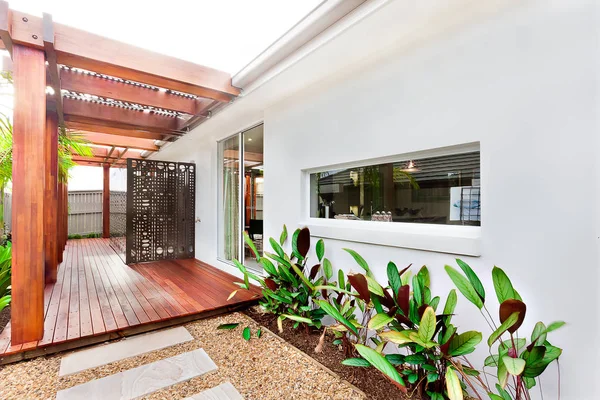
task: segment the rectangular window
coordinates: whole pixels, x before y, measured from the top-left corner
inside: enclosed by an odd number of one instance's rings
[[[325,218],[390,222],[401,222],[479,226],[481,221],[480,184],[480,151],[474,151],[465,153],[415,159],[324,171],[310,174],[311,197],[310,214],[311,218]]]
[[[218,143],[220,173],[219,180],[220,184],[219,195],[219,229],[218,240],[219,258],[225,261],[231,261],[235,259],[254,269],[259,270],[260,266],[254,261],[255,256],[250,248],[243,240],[243,232],[247,232],[254,242],[258,251],[262,256],[263,210],[263,186],[264,180],[263,157],[263,124],[257,126],[235,135]]]

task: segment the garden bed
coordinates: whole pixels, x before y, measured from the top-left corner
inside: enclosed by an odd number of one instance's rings
[[[0,332],[1,334],[3,330],[10,320],[11,313],[10,308],[10,306],[9,306],[0,311]]]
[[[322,331],[312,330],[308,332],[301,329],[294,330],[290,321],[283,321],[283,332],[278,334],[277,319],[273,314],[263,313],[254,307],[244,311],[247,315],[261,325],[276,333],[286,341],[325,366],[366,393],[369,398],[375,400],[408,399],[403,393],[378,371],[372,368],[361,368],[346,366],[340,363],[345,359],[343,352],[336,346],[332,344],[334,339],[333,335],[327,335],[322,353],[316,353],[313,349],[317,346]],[[418,400],[414,395],[411,399]]]

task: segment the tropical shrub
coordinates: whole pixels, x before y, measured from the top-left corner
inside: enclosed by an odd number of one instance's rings
[[[553,361],[557,361],[563,351],[559,348],[554,346],[547,340],[547,334],[561,327],[566,323],[559,321],[546,325],[540,321],[535,324],[531,335],[519,335],[518,330],[524,322],[526,314],[526,305],[508,277],[502,269],[494,267],[492,273],[493,285],[499,304],[499,324],[492,316],[485,305],[486,297],[485,290],[478,277],[469,265],[458,259],[457,263],[464,275],[449,265],[445,267],[446,271],[463,296],[477,307],[487,323],[493,331],[487,341],[491,355],[485,360],[484,371],[486,367],[495,369],[498,382],[495,386],[495,393],[486,382],[479,381],[492,400],[530,399],[529,390],[536,385],[535,379],[539,377]]]
[[[244,276],[244,282],[234,282],[241,288],[231,293],[230,298],[239,290],[248,290],[250,286],[250,279],[257,281],[262,288],[263,299],[259,303],[265,310],[277,316],[279,329],[282,330],[282,322],[286,319],[294,321],[293,328],[303,326],[307,330],[311,327],[321,328],[321,320],[325,313],[314,301],[327,294],[326,289],[332,289],[327,285],[327,281],[331,276],[331,264],[324,256],[324,243],[322,239],[316,243],[317,264],[308,267],[310,244],[310,232],[308,228],[298,229],[293,233],[291,240],[291,252],[288,256],[283,248],[288,241],[288,233],[285,225],[278,241],[273,238],[268,239],[273,252],[264,252],[264,257],[260,255],[250,237],[245,232],[244,239],[254,254],[258,263],[263,267],[267,277],[262,278],[251,272],[237,260],[233,261]]]
[[[388,284],[384,287],[376,281],[366,261],[353,250],[345,249],[366,273],[348,275],[349,286],[356,291],[350,293],[347,284],[336,299],[331,297],[330,304],[322,300],[318,302],[325,311],[339,323],[326,329],[333,331],[348,352],[348,343],[352,344],[354,357],[346,359],[343,364],[362,367],[375,367],[402,390],[406,391],[406,380],[413,391],[428,395],[432,399],[444,399],[453,395],[461,397],[464,387],[456,374],[476,376],[480,373],[464,364],[456,358],[471,353],[482,339],[481,332],[470,331],[459,334],[451,321],[457,301],[456,290],[451,290],[441,313],[436,313],[441,301],[439,296],[432,297],[429,273],[426,267],[422,267],[411,281],[410,265],[400,271],[393,262],[387,263]],[[363,314],[362,323],[358,323],[353,311],[357,306]],[[387,345],[397,347],[397,353],[383,355]],[[375,349],[368,347],[368,339],[375,345]],[[340,275],[338,289],[344,286]]]
[[[0,247],[0,311],[1,311],[10,304],[11,298],[11,282],[12,250],[11,246],[11,242],[6,242],[6,245]]]

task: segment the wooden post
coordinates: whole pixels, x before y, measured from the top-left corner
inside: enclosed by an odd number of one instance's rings
[[[11,343],[15,345],[42,339],[44,326],[44,209],[45,177],[46,173],[44,152],[45,147],[46,99],[45,91],[46,83],[45,59],[43,51],[14,44],[13,49],[14,70],[13,75],[14,87],[13,158],[12,180],[13,184],[12,219],[13,246],[12,264]]]
[[[62,238],[63,224],[62,220],[63,210],[63,204],[64,200],[62,195],[63,191],[63,183],[59,182],[58,184],[57,197],[57,207],[56,211],[57,219],[57,239],[56,243],[57,247],[58,264],[62,263],[63,259],[63,250],[62,242],[63,242]]]
[[[65,249],[67,244],[69,231],[68,221],[69,219],[69,211],[68,188],[68,183],[65,183],[63,189],[63,195],[64,199],[63,204],[63,250]]]
[[[103,166],[103,200],[102,204],[103,226],[103,238],[110,238],[110,166],[107,162]]]
[[[44,205],[44,224],[45,250],[45,283],[51,283],[55,282],[57,277],[58,257],[58,196],[58,114],[49,110],[46,116],[46,139],[44,157],[45,169],[46,173]]]

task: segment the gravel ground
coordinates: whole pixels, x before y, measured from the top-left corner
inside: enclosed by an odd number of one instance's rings
[[[218,370],[183,383],[156,392],[143,399],[180,399],[228,381],[232,383],[245,399],[365,399],[364,394],[348,383],[327,370],[323,366],[300,351],[269,332],[263,332],[261,338],[256,338],[257,324],[245,315],[238,313],[194,322],[184,325],[194,337],[193,341],[89,370],[67,377],[58,377],[61,354],[36,359],[0,367],[0,399],[53,399],[58,391],[97,378],[101,378],[122,371],[202,347],[218,366]],[[218,324],[240,322],[240,326],[232,331],[215,330]],[[241,337],[244,326],[251,326],[252,338],[248,343]]]

